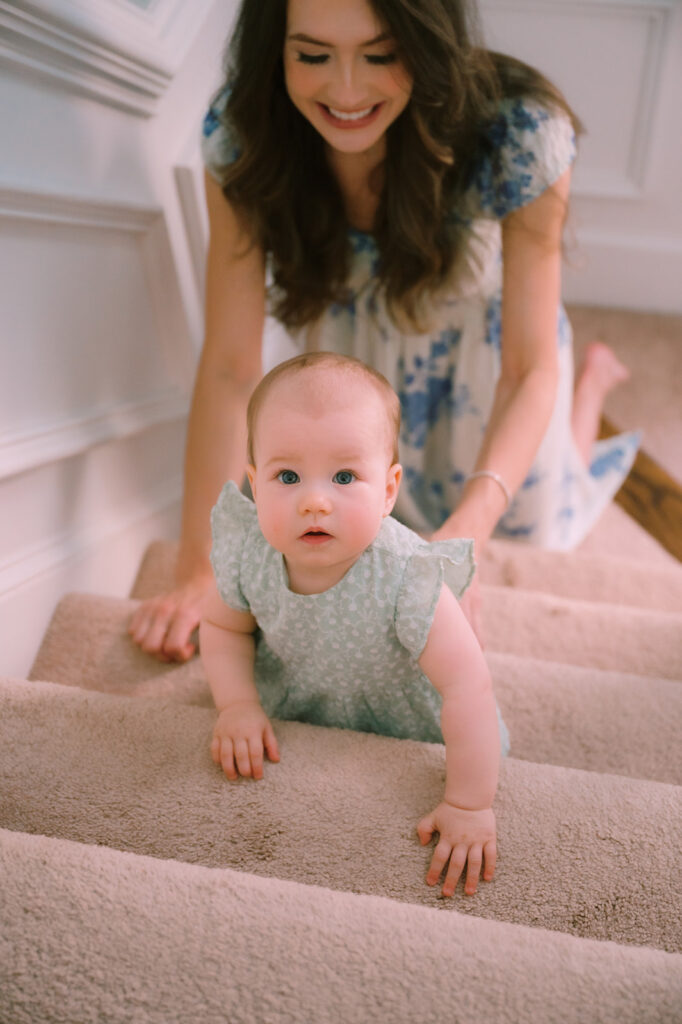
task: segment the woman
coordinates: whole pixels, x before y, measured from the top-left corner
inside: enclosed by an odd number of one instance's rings
[[[383,372],[400,396],[403,416],[400,453],[406,479],[395,513],[414,529],[437,538],[473,537],[478,555],[492,533],[562,549],[577,545],[621,483],[635,455],[637,437],[629,434],[593,447],[605,393],[628,373],[604,345],[592,345],[573,396],[571,331],[560,303],[560,257],[577,123],[562,97],[543,77],[520,62],[476,48],[464,0],[244,0],[231,45],[227,84],[213,103],[203,126],[210,233],[206,301],[206,333],[189,420],[182,536],[174,591],[139,607],[129,631],[143,649],[166,660],[189,658],[209,581],[209,512],[225,480],[244,477],[245,405],[261,374],[261,343],[266,303],[266,258],[270,258],[274,282],[267,299],[301,347],[335,350],[358,357]],[[475,596],[465,609],[476,626]]]

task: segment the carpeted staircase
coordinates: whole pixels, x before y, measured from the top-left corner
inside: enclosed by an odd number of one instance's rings
[[[89,595],[67,595],[56,608],[29,680],[1,679],[0,762],[3,780],[0,819],[0,1020],[5,1024],[112,1022],[265,1024],[488,1021],[492,1024],[643,1024],[682,1021],[682,567],[613,505],[578,553],[563,555],[493,542],[481,567],[487,649],[499,704],[511,734],[511,757],[503,763],[496,804],[500,858],[494,882],[480,884],[477,896],[444,899],[424,882],[432,847],[420,847],[415,824],[441,797],[444,775],[443,747],[294,723],[276,722],[282,762],[265,766],[265,780],[230,783],[210,759],[209,743],[215,716],[198,659],[183,666],[162,665],[135,649],[124,629],[135,600],[162,589],[169,577],[174,548],[159,543],[148,550],[129,600]]]

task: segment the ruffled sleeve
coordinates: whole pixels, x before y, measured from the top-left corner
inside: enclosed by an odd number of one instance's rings
[[[456,598],[460,598],[470,583],[475,571],[475,564],[473,556],[473,540],[453,539],[425,544],[410,556],[406,565],[396,604],[396,633],[401,643],[415,658],[419,657],[425,647],[443,582],[448,586]]]
[[[489,151],[479,165],[474,183],[472,200],[480,215],[500,219],[536,198],[570,166],[576,156],[576,141],[574,129],[568,115],[560,110],[551,110],[530,99],[517,98],[503,101],[500,105],[498,115],[489,127],[487,133]]]
[[[203,162],[206,168],[217,181],[221,182],[224,168],[235,161],[241,153],[225,116],[225,111],[230,92],[230,87],[226,85],[215,97],[203,119],[201,139],[201,152]]]
[[[258,527],[255,505],[241,493],[235,483],[230,481],[226,483],[211,513],[212,540],[211,562],[220,596],[227,605],[236,610],[249,611],[250,605],[242,590],[242,567],[245,548],[249,534]]]

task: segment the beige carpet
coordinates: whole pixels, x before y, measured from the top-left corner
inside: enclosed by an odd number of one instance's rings
[[[511,733],[511,756],[504,762],[495,804],[499,838],[499,869],[475,896],[445,900],[424,882],[431,851],[419,845],[415,824],[440,798],[444,776],[443,747],[286,722],[275,723],[282,757],[279,765],[266,764],[264,781],[229,783],[212,763],[208,746],[215,715],[198,659],[184,666],[161,665],[134,648],[124,629],[135,600],[164,588],[172,566],[173,545],[151,545],[129,599],[69,594],[58,604],[28,680],[0,678],[0,1023],[5,1024],[79,1024],[89,1022],[274,1024],[488,1020],[493,1024],[673,1023],[682,1019],[682,567],[613,505],[577,554],[563,555],[493,542],[481,567],[487,653],[498,700]]]

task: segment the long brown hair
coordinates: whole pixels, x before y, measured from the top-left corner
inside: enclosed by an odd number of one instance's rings
[[[382,288],[393,316],[419,329],[421,301],[449,277],[466,249],[470,229],[467,220],[455,215],[480,163],[492,145],[486,131],[494,120],[501,99],[524,96],[569,114],[577,133],[581,125],[558,90],[536,70],[511,57],[489,51],[480,45],[475,10],[469,0],[368,0],[379,20],[388,27],[414,84],[409,104],[388,130],[384,184],[373,229],[379,255],[377,286]],[[274,312],[289,327],[299,327],[319,317],[332,302],[344,302],[351,252],[342,193],[325,157],[324,141],[289,99],[284,80],[283,53],[287,19],[287,0],[243,0],[226,58],[226,75],[230,93],[223,116],[240,154],[224,171],[223,190],[242,218],[251,240],[272,254],[277,300]]]

